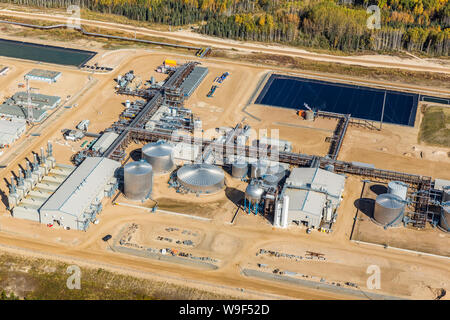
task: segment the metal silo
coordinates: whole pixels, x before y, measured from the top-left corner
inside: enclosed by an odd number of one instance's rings
[[[276,186],[281,179],[276,175],[272,174],[268,174],[263,176],[263,181],[265,185],[270,186]]]
[[[224,174],[223,170],[216,166],[204,163],[200,164],[194,164],[186,165],[180,168],[177,172],[177,179],[181,186],[188,190],[189,192],[198,193],[213,193],[221,190],[224,186]]]
[[[146,144],[142,149],[142,158],[150,164],[151,164],[153,168],[153,172],[156,174],[163,174],[171,171],[174,167],[173,151],[173,147],[164,141],[157,141],[159,142]]]
[[[151,194],[152,190],[153,182],[153,173],[152,166],[144,160],[127,163],[124,167],[124,193],[125,197],[131,200],[144,200],[149,198]]]
[[[374,217],[375,221],[381,224],[386,227],[397,226],[401,224],[403,220],[404,211],[405,205],[404,201],[398,196],[394,194],[385,193],[377,196],[375,203],[374,213]]]
[[[260,159],[256,161],[251,163],[250,173],[250,177],[253,179],[262,177],[266,173],[268,166],[268,162],[265,160]]]
[[[248,172],[248,165],[246,162],[240,161],[239,160],[232,163],[232,175],[234,178],[238,178],[241,179],[246,176],[247,176]]]
[[[441,209],[440,222],[440,224],[439,224],[441,228],[448,232],[450,232],[450,202],[445,202],[447,203],[444,203]]]
[[[245,193],[245,207],[248,213],[252,212],[256,214],[260,211],[260,205],[262,201],[262,197],[264,192],[264,190],[260,184],[260,183],[255,180],[252,180],[247,187]]]
[[[399,196],[402,200],[406,200],[407,197],[408,185],[402,182],[398,181],[392,181],[388,183],[388,192],[389,194],[393,194]]]
[[[265,174],[268,175],[274,175],[278,177],[279,177],[280,181],[286,174],[286,170],[285,166],[277,162],[269,162]]]
[[[450,186],[445,186],[444,188],[443,186],[443,191],[442,202],[450,202]]]

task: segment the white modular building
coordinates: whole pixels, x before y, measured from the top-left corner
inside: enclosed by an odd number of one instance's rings
[[[41,81],[49,83],[54,83],[61,77],[62,73],[60,72],[47,70],[39,69],[33,69],[25,75],[25,79],[32,80]]]
[[[117,180],[115,176],[116,170],[121,166],[119,162],[105,158],[99,157],[88,157],[83,161],[42,206],[39,210],[40,216],[40,222],[44,224],[57,224],[67,229],[86,230],[91,222],[95,221],[96,215],[102,208],[102,199],[112,191],[117,185]]]
[[[340,203],[345,184],[346,177],[342,175],[318,168],[294,168],[291,173],[285,184],[280,198],[278,207],[281,212],[286,212],[283,208],[283,197],[287,196],[289,200],[287,203],[288,208],[287,213],[288,215],[287,220],[289,224],[294,223],[298,225],[303,225],[314,228],[318,228],[322,221],[330,222],[335,211]]]

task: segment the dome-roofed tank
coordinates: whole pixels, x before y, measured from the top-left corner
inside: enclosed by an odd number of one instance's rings
[[[264,189],[262,187],[260,182],[256,180],[252,180],[247,187],[245,193],[245,199],[244,203],[245,209],[248,213],[252,212],[257,215],[260,211],[261,204],[262,200],[262,197],[264,193]]]
[[[440,222],[439,224],[442,229],[448,232],[450,232],[450,202],[444,202],[441,209]]]
[[[173,169],[174,165],[173,154],[173,147],[164,141],[158,141],[158,142],[146,144],[146,145],[142,147],[142,158],[150,164],[151,164],[153,168],[153,172],[156,174],[161,174],[169,172]]]
[[[189,191],[195,193],[212,193],[216,192],[220,190],[224,187],[224,174],[223,170],[216,166],[209,164],[204,163],[200,164],[192,164],[186,165],[180,168],[177,172],[177,179],[181,186],[185,188]]]
[[[388,184],[388,192],[389,194],[393,194],[399,196],[402,200],[406,200],[407,197],[408,185],[402,182],[398,181],[390,181]]]
[[[264,190],[260,184],[256,181],[252,180],[248,185],[245,192],[245,198],[249,201],[253,203],[257,203],[261,201]]]
[[[241,160],[236,160],[231,164],[232,166],[232,175],[234,178],[238,178],[240,179],[244,177],[248,174],[248,165],[245,161]]]
[[[151,195],[153,183],[153,173],[152,166],[144,160],[127,163],[124,167],[124,193],[125,197],[131,200],[145,200]]]
[[[398,226],[402,223],[403,219],[405,203],[403,201],[399,196],[393,194],[385,193],[377,196],[375,203],[374,213],[374,217],[375,221],[381,224],[386,227]]]

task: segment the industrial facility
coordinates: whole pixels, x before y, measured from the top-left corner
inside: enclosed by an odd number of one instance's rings
[[[20,171],[16,179],[12,178],[10,184],[9,207],[14,217],[39,222],[48,226],[58,225],[68,230],[71,229],[87,231],[90,223],[95,221],[98,213],[102,211],[102,202],[103,198],[112,196],[118,188],[118,182],[116,176],[116,170],[121,166],[118,162],[104,158],[96,157],[87,158],[82,164],[75,168],[67,165],[57,164],[52,155],[52,145],[48,143],[47,155],[42,148],[40,156],[34,155],[34,162],[30,163],[26,162],[25,172]]]
[[[144,88],[133,70],[117,78],[116,93],[140,99],[133,102],[126,100],[124,109],[116,121],[83,150],[72,157],[77,166],[72,173],[68,168],[56,167],[67,175],[54,190],[33,207],[33,219],[46,224],[57,224],[71,229],[86,230],[101,209],[101,200],[105,195],[111,196],[119,185],[123,185],[123,194],[127,200],[144,202],[152,196],[155,176],[168,175],[168,188],[174,188],[181,194],[210,195],[225,191],[225,173],[230,172],[231,177],[246,184],[245,193],[241,204],[243,212],[265,217],[276,227],[303,226],[309,229],[322,229],[330,231],[337,218],[347,176],[354,174],[386,180],[388,184],[387,193],[379,194],[374,203],[373,222],[386,228],[410,224],[417,226],[420,218],[430,214],[426,204],[439,203],[440,226],[447,231],[448,199],[433,200],[424,196],[424,187],[434,191],[428,178],[377,169],[372,165],[358,162],[344,162],[336,160],[348,126],[361,123],[349,116],[308,109],[308,120],[314,121],[318,117],[337,119],[337,125],[333,135],[329,140],[330,148],[326,157],[322,157],[293,153],[290,141],[263,136],[256,140],[250,140],[250,125],[239,123],[234,127],[221,127],[216,129],[219,135],[211,140],[196,141],[192,134],[202,128],[202,121],[183,105],[208,74],[208,68],[202,67],[196,62],[180,64],[167,59],[161,67],[168,76],[166,80],[158,83],[152,78]],[[126,149],[131,141],[142,144],[141,159],[123,164],[126,158]],[[66,139],[80,140],[87,132],[89,120],[82,120],[78,126],[78,130],[67,130]],[[13,194],[11,202],[16,217],[24,217],[21,200],[16,200]],[[123,165],[123,180],[119,182],[116,170]],[[47,98],[47,109],[60,100]],[[18,93],[13,100],[23,101],[27,96]],[[224,73],[217,81],[221,83],[230,73]],[[231,154],[224,155],[224,150],[232,150]]]
[[[48,115],[48,111],[57,107],[61,101],[61,97],[38,94],[38,93],[17,92],[17,93],[0,105],[0,116],[12,118],[28,120],[34,122],[42,122]]]

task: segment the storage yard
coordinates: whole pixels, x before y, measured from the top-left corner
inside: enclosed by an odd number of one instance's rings
[[[151,272],[185,276],[187,280],[203,279],[219,285],[239,286],[297,297],[367,298],[361,291],[376,299],[393,298],[433,299],[437,289],[450,290],[450,275],[448,266],[450,237],[446,220],[449,216],[450,150],[417,143],[417,137],[421,119],[420,106],[428,102],[418,101],[410,116],[399,125],[358,118],[302,102],[289,109],[259,104],[258,97],[273,72],[265,68],[154,50],[132,49],[126,55],[119,51],[106,54],[96,47],[98,64],[117,62],[113,72],[88,73],[85,69],[52,65],[36,71],[32,63],[0,57],[0,63],[12,68],[0,81],[4,101],[12,97],[28,103],[28,95],[17,89],[28,73],[31,87],[40,87],[30,95],[31,101],[48,95],[47,118],[39,123],[21,123],[8,141],[8,153],[0,154],[2,206],[0,217],[2,244],[20,245],[21,241],[41,250],[47,244],[56,254],[67,250],[80,258],[98,259]],[[378,264],[382,270],[382,290],[366,289],[367,265]],[[6,117],[0,120],[0,130],[11,123]],[[107,234],[112,236],[111,243],[101,240]],[[394,247],[418,252],[400,252]],[[49,96],[62,98],[54,101]]]

